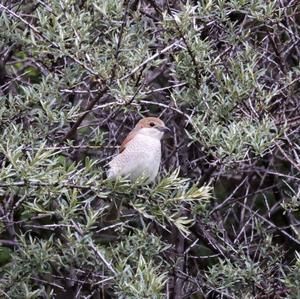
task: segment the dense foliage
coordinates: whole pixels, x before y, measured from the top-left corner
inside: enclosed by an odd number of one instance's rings
[[[300,298],[300,212],[300,134],[299,66],[300,58],[300,5],[297,0],[201,0],[197,1],[163,0],[81,0],[23,1],[1,0],[0,5],[0,132],[0,298]],[[173,132],[163,140],[163,159],[158,180],[149,186],[124,180],[113,182],[106,179],[107,163],[116,152],[123,138],[142,116],[159,116]],[[115,214],[115,205],[121,210]]]

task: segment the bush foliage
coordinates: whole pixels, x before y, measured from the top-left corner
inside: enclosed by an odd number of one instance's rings
[[[299,220],[300,168],[299,108],[300,6],[297,1],[229,0],[170,1],[160,0],[89,0],[15,1],[3,0],[0,4],[0,101],[0,282],[0,298],[7,298],[300,298]],[[173,132],[163,140],[163,159],[157,182],[148,186],[123,180],[112,182],[106,179],[107,163],[116,152],[123,138],[142,116],[160,116]],[[114,206],[118,206],[120,213],[114,216]]]

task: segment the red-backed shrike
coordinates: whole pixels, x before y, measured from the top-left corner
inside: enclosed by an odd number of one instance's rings
[[[165,125],[163,121],[155,117],[147,117],[140,120],[133,129],[127,136],[121,145],[119,154],[112,159],[109,163],[108,178],[111,179],[115,179],[121,177],[127,178],[133,181],[141,177],[145,178],[147,183],[153,182],[158,172],[161,160],[161,140],[165,132],[170,131]]]

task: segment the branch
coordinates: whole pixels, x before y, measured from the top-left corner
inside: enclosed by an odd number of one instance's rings
[[[95,71],[91,69],[75,57],[69,54],[62,51],[58,45],[45,36],[35,27],[13,11],[6,7],[0,3],[0,8],[1,8],[6,11],[13,17],[17,19],[27,26],[28,27],[36,34],[46,41],[54,48],[58,50],[65,55],[81,66],[89,72],[94,75],[100,76]]]
[[[77,129],[85,118],[90,112],[98,101],[101,99],[108,89],[108,88],[107,84],[99,93],[98,96],[94,97],[96,98],[90,102],[85,111],[77,120],[66,134],[61,141],[62,142],[66,141],[68,139],[72,139],[75,134],[77,130]]]

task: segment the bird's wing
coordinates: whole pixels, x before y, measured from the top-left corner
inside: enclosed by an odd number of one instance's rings
[[[121,153],[125,150],[126,146],[130,140],[131,141],[134,138],[137,133],[138,129],[134,128],[136,129],[134,129],[129,133],[120,146],[119,153]]]

